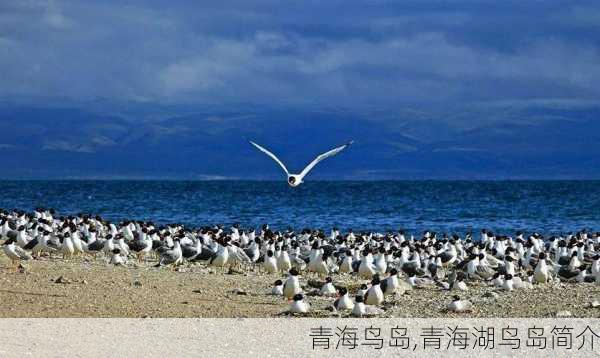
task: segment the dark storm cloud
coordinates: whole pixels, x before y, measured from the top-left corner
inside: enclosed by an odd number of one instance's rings
[[[0,66],[3,76],[0,86],[0,97],[6,97],[128,100],[173,103],[231,103],[340,105],[348,107],[373,106],[392,106],[406,103],[535,100],[597,100],[600,93],[600,7],[593,2],[483,2],[479,1],[409,2],[376,1],[346,2],[221,1],[212,5],[194,1],[165,3],[161,1],[136,2],[110,1],[5,1],[0,6]]]

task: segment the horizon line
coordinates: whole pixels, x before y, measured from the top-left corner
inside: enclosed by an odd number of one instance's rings
[[[512,178],[475,178],[471,179],[459,178],[424,178],[382,179],[359,179],[313,179],[308,182],[372,182],[498,182],[549,181],[563,182],[572,181],[588,182],[600,181],[600,177],[596,178],[523,178],[516,177]],[[116,178],[76,177],[29,178],[6,178],[0,177],[0,182],[39,181],[103,181],[107,182],[114,181],[162,181],[185,182],[281,182],[285,182],[285,180],[279,179],[256,179],[226,178],[171,178],[167,177],[163,178],[150,178],[130,177]]]

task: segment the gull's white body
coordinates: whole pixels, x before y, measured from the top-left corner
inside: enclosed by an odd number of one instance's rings
[[[335,287],[334,287],[333,283],[329,282],[327,282],[321,287],[320,294],[323,296],[335,296],[337,292]]]
[[[295,313],[306,313],[310,310],[310,305],[306,302],[303,300],[299,300],[301,301],[293,301],[290,306],[290,312]]]
[[[349,298],[347,293],[337,299],[334,303],[335,307],[338,311],[345,310],[352,310],[354,307],[354,302]]]
[[[472,310],[472,306],[471,302],[464,300],[455,300],[448,304],[447,308],[449,311],[460,312],[470,311]]]
[[[308,173],[315,166],[321,161],[329,157],[334,156],[354,142],[352,141],[348,142],[348,143],[333,149],[318,156],[310,163],[304,168],[300,174],[290,174],[285,166],[273,153],[261,146],[251,141],[250,142],[251,144],[261,151],[266,154],[278,163],[285,172],[287,177],[288,184],[292,187],[296,187],[303,183],[303,179]]]
[[[288,279],[285,282],[283,288],[283,295],[288,299],[292,299],[294,295],[295,295],[301,292],[302,290],[297,276],[290,275]]]
[[[272,288],[271,293],[273,295],[279,296],[283,296],[283,284],[279,285],[277,285]]]
[[[367,317],[379,315],[383,313],[384,311],[378,307],[371,305],[367,305],[362,302],[358,302],[353,305],[351,316],[356,317],[362,317],[367,316]]]

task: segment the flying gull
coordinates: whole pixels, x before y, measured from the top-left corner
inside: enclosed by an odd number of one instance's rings
[[[311,170],[320,162],[325,159],[337,154],[353,143],[353,140],[341,146],[335,148],[318,156],[309,164],[304,168],[300,174],[290,174],[284,164],[272,153],[268,150],[254,142],[251,141],[249,142],[261,151],[269,156],[278,163],[285,172],[288,177],[288,184],[292,187],[296,187],[303,183],[303,179],[308,173]]]

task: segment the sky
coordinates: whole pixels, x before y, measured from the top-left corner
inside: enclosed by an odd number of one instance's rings
[[[495,120],[509,109],[530,107],[567,110],[599,107],[600,99],[600,3],[592,1],[285,1],[110,1],[69,1],[5,0],[0,3],[0,104],[7,106],[69,106],[107,115],[117,113],[130,118],[164,118],[207,108],[242,108],[258,110],[268,123],[276,123],[268,108],[314,113],[323,110],[373,117],[383,125],[398,127],[422,118],[439,120],[433,129],[417,134],[443,140],[454,132],[444,129],[473,130],[472,122]],[[507,120],[535,120],[520,114]],[[0,142],[0,150],[14,144]],[[561,112],[564,119],[573,120],[573,116]],[[133,113],[123,113],[123,106],[132,109]]]
[[[217,2],[173,1],[167,7],[163,1],[40,1],[17,0],[0,3],[0,64],[4,77],[0,84],[0,96],[39,97],[62,97],[75,100],[87,100],[96,98],[173,103],[283,103],[352,106],[394,105],[427,101],[445,102],[550,99],[598,100],[600,73],[600,6],[597,2],[449,1],[290,1],[221,1]]]

